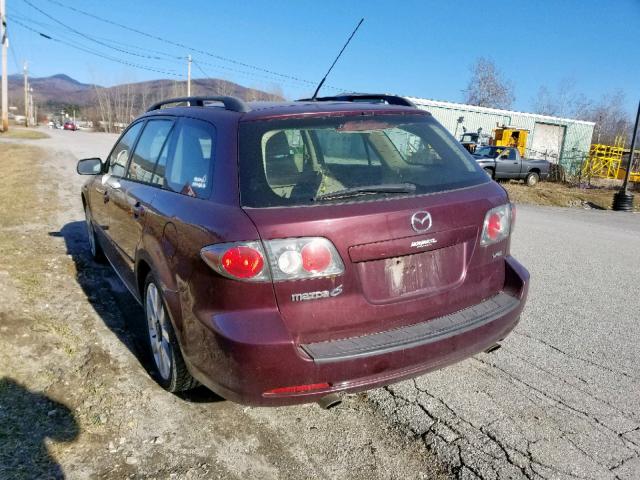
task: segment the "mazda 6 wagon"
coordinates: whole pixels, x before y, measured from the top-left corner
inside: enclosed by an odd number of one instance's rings
[[[172,393],[202,384],[226,399],[250,405],[278,405],[317,401],[334,393],[362,391],[419,375],[491,349],[516,326],[526,299],[529,273],[510,254],[510,239],[516,212],[503,188],[489,178],[460,144],[429,114],[400,97],[356,94],[289,102],[248,104],[234,97],[193,97],[167,100],[153,106],[125,130],[104,162],[96,158],[79,161],[78,173],[91,175],[81,190],[91,253],[97,261],[105,257],[146,312],[146,331],[158,383]]]

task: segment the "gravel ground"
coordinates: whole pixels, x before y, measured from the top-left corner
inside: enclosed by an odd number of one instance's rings
[[[313,404],[283,408],[250,408],[224,401],[202,388],[178,397],[165,392],[145,373],[147,362],[133,333],[141,321],[141,312],[110,268],[90,262],[78,189],[83,179],[75,174],[76,158],[106,155],[116,136],[53,130],[49,139],[17,142],[41,147],[34,159],[0,141],[0,169],[4,189],[15,188],[20,202],[2,205],[0,212],[0,427],[0,479],[70,478],[289,479],[445,479],[436,459],[419,438],[376,414],[366,395],[348,396],[339,408],[326,411]],[[22,154],[22,164],[11,172],[9,167]]]
[[[26,446],[29,453],[46,457],[45,465],[58,468],[70,478],[148,478],[547,478],[640,479],[640,328],[637,289],[639,283],[640,215],[615,212],[520,206],[511,251],[533,273],[529,302],[519,326],[499,350],[419,378],[346,399],[342,407],[326,412],[313,405],[275,409],[246,408],[218,400],[202,389],[182,398],[163,393],[147,376],[130,331],[131,324],[140,313],[108,267],[96,267],[88,261],[78,197],[79,178],[72,174],[76,157],[105,155],[115,137],[90,133],[52,131],[50,139],[28,142],[48,149],[46,164],[54,179],[58,204],[48,223],[34,223],[26,227],[27,235],[48,229],[55,235],[43,240],[54,259],[48,267],[64,269],[71,262],[74,274],[39,286],[42,297],[30,303],[16,300],[24,289],[14,284],[11,269],[0,268],[0,295],[3,332],[0,338],[0,418],[5,398],[16,398],[34,406],[39,419],[38,435]],[[33,336],[32,311],[43,312],[55,321],[45,334]],[[77,343],[75,353],[64,356],[66,343],[54,336],[65,332],[63,320],[72,325],[66,335]],[[4,458],[0,442],[0,478]]]

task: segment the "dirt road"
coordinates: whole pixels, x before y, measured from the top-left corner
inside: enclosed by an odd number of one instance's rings
[[[79,192],[82,179],[75,174],[76,158],[106,155],[116,136],[53,130],[49,139],[0,143],[0,208],[0,478],[199,478],[276,479],[327,478],[384,479],[444,478],[435,459],[420,439],[392,425],[374,411],[366,395],[348,397],[339,409],[325,411],[314,405],[273,409],[245,407],[221,400],[203,388],[179,397],[164,392],[149,377],[134,334],[142,313],[108,266],[98,266],[89,260]]]

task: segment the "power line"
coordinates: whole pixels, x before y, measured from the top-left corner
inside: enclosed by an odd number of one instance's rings
[[[119,49],[118,51],[136,56],[141,56],[134,52],[130,52],[131,49],[136,50],[149,52],[166,57],[166,59],[155,56],[150,56],[144,55],[144,58],[149,58],[153,59],[180,62],[182,63],[185,57],[156,50],[132,45],[103,37],[84,34],[79,34],[81,38],[91,37],[93,39],[102,40],[103,43],[108,42],[125,47],[130,50]],[[12,18],[21,20],[29,24],[34,24],[55,31],[59,37],[75,38],[78,34],[72,31],[70,32],[67,27],[62,28],[58,25],[43,22],[32,18],[14,9],[12,14]],[[75,37],[69,37],[69,33]]]
[[[14,49],[13,43],[10,39],[9,42],[9,47],[11,51],[13,59],[16,69],[19,73],[20,67],[18,63],[18,57]],[[8,29],[7,31],[5,26],[5,32],[8,36]],[[11,38],[10,35],[9,38]]]
[[[133,63],[110,56],[75,44],[58,38],[53,37],[50,35],[39,31],[31,27],[12,17],[11,18],[12,22],[30,31],[35,33],[44,38],[70,47],[99,57],[125,65],[136,68],[172,76],[177,77],[183,77],[177,73],[168,71],[154,68],[143,65]]]
[[[264,79],[283,84],[299,87],[307,84],[302,82],[290,83],[295,81],[278,78],[257,72],[235,69],[228,66],[224,66],[203,61],[200,61],[200,64],[209,65],[217,69],[228,71],[251,78]],[[75,33],[73,37],[67,36],[67,29],[62,29],[58,26],[53,24],[35,20],[21,13],[12,13],[12,19],[19,19],[31,25],[34,24],[56,32],[59,39],[68,39],[68,41],[75,41]],[[159,53],[169,58],[161,60],[183,64],[185,56],[178,56],[156,51],[158,50],[146,49],[155,53]],[[135,48],[144,49],[140,47],[133,46],[125,43],[112,40],[103,37],[102,40],[123,45],[130,49]]]
[[[284,74],[236,60],[188,46],[184,44],[171,40],[166,39],[119,23],[82,10],[55,0],[48,0],[49,2],[105,23],[113,25],[124,29],[174,46],[205,55],[249,69],[259,71],[282,78],[297,81],[309,85],[315,86],[317,82],[314,82],[286,74]],[[334,87],[325,87],[337,90],[341,90]],[[31,3],[27,0],[22,0],[29,4]]]
[[[200,65],[206,65],[214,68],[231,72],[253,78],[270,80],[275,82],[279,82],[285,85],[300,87],[300,83],[290,83],[295,81],[289,81],[278,78],[264,74],[259,74],[245,71],[226,66],[211,63],[205,61],[199,60]],[[207,78],[214,78],[207,75]],[[200,68],[201,72],[203,70]]]
[[[22,1],[46,17],[65,28],[79,36],[102,46],[119,52],[138,57],[156,60],[166,60],[160,57],[148,55],[132,52],[128,50],[113,46],[109,44],[77,30],[54,17],[49,14],[32,3],[28,0],[24,0]]]

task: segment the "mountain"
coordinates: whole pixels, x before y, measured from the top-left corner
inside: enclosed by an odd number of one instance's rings
[[[97,108],[100,99],[111,98],[125,98],[135,105],[136,110],[142,107],[160,99],[186,95],[186,81],[178,81],[163,79],[105,87],[82,83],[64,74],[58,74],[48,77],[32,77],[28,79],[33,91],[34,101],[38,104],[41,111],[57,111],[60,107],[73,106],[83,109]],[[229,81],[218,79],[192,79],[192,95],[231,95],[247,100],[278,100],[283,98],[279,93],[270,93],[246,87]],[[22,111],[24,103],[24,85],[22,76],[14,74],[8,77],[9,103]]]

